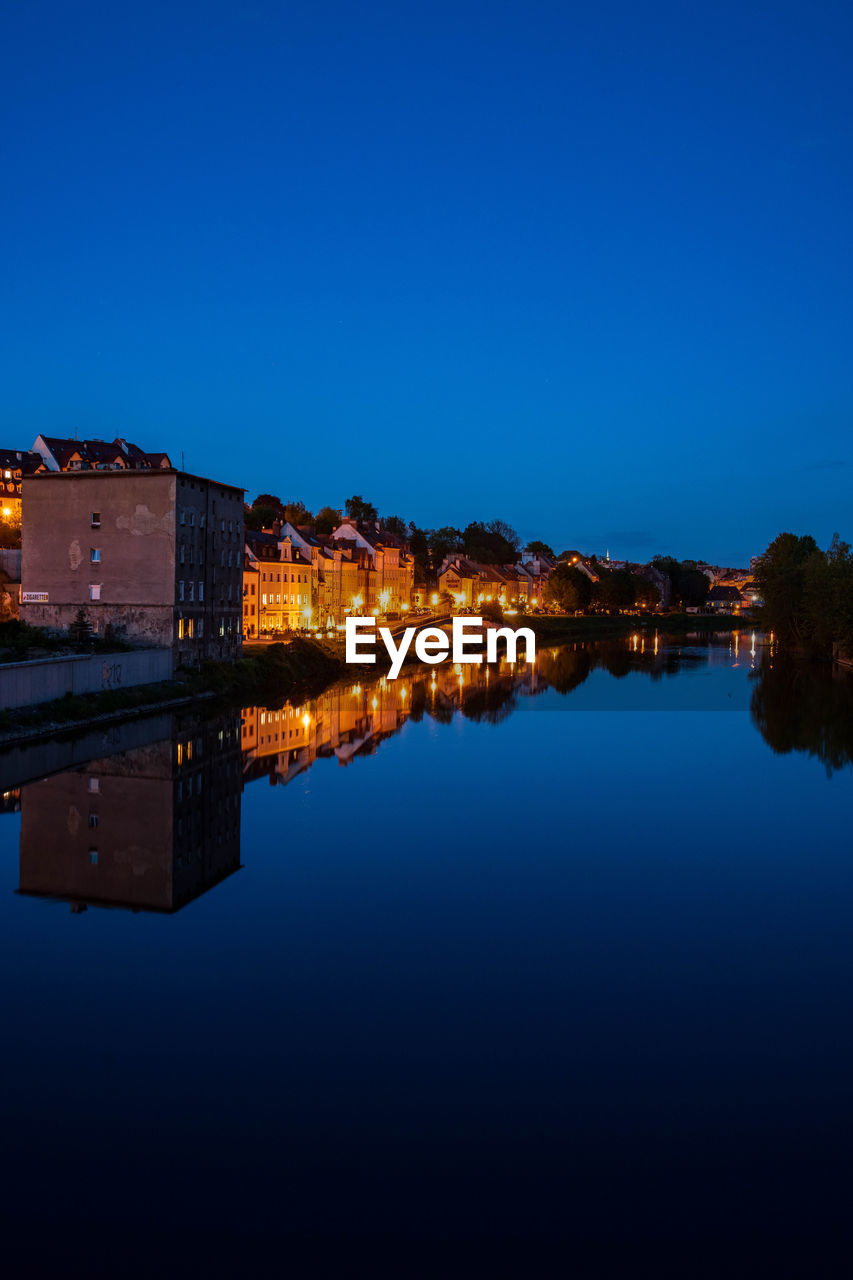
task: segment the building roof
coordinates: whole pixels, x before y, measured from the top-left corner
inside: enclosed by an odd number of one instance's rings
[[[31,475],[42,462],[41,456],[33,451],[12,450],[0,448],[0,468],[12,470],[20,470],[23,475]]]
[[[40,439],[49,453],[60,469],[64,470],[73,458],[79,457],[82,469],[95,469],[120,463],[127,468],[135,470],[145,470],[151,467],[160,468],[171,465],[168,455],[162,452],[149,454],[133,443],[120,438],[109,442],[98,439],[86,439],[82,440],[41,435]]]
[[[735,587],[730,585],[728,586],[717,585],[711,588],[707,598],[709,602],[732,602],[741,600],[741,592]]]
[[[84,480],[109,481],[150,479],[173,475],[185,480],[198,482],[242,494],[246,492],[244,487],[220,480],[201,476],[170,467],[135,470],[97,470],[87,469],[63,471],[41,471],[29,477],[29,481],[79,481]]]

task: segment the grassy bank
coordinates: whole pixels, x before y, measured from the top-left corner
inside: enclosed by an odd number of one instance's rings
[[[343,658],[331,644],[297,635],[286,644],[244,645],[242,657],[234,663],[207,661],[202,663],[201,668],[187,677],[187,683],[191,689],[220,695],[229,698],[239,698],[248,703],[278,700],[288,697],[312,696],[339,677],[345,669]]]
[[[186,699],[190,696],[186,685],[178,681],[169,681],[92,694],[75,695],[67,694],[61,698],[30,707],[8,708],[0,712],[0,738],[17,738],[31,733],[40,733],[48,728],[87,723],[106,716],[118,718],[123,714],[146,709],[155,710],[163,705]]]

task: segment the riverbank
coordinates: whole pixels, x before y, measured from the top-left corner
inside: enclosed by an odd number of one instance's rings
[[[173,680],[92,694],[70,695],[37,705],[0,711],[0,746],[81,729],[130,717],[174,709],[200,700],[272,705],[293,698],[314,696],[342,675],[346,664],[322,642],[296,636],[287,644],[247,647],[243,656],[234,663],[204,662],[199,670]]]
[[[559,643],[586,640],[610,639],[637,633],[683,634],[693,632],[715,633],[745,629],[756,629],[755,619],[743,616],[713,614],[705,615],[680,613],[661,615],[610,615],[604,614],[582,615],[520,615],[507,620],[501,625],[532,628],[538,644]]]
[[[84,695],[70,695],[31,707],[0,711],[0,746],[87,728],[99,724],[176,708],[201,700],[246,705],[277,706],[288,700],[304,700],[315,696],[348,673],[378,677],[391,666],[386,651],[378,648],[376,663],[351,666],[345,662],[343,641],[294,636],[288,643],[244,646],[243,656],[234,663],[204,662],[199,670],[170,681]],[[504,625],[531,627],[539,645],[612,639],[640,632],[657,630],[663,633],[716,632],[755,627],[753,619],[715,615],[680,614],[676,615],[628,616],[593,615],[587,616],[525,615],[505,620]],[[416,660],[409,655],[406,665]]]

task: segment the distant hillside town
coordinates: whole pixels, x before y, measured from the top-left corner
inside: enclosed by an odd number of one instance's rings
[[[342,627],[348,614],[366,614],[391,622],[406,617],[458,613],[601,612],[703,610],[738,613],[757,602],[752,570],[658,557],[644,565],[569,549],[559,552],[539,540],[523,546],[513,527],[500,520],[473,521],[465,528],[423,529],[396,516],[381,517],[372,503],[355,494],[340,508],[325,507],[313,515],[302,503],[263,493],[247,506],[242,487],[176,469],[167,452],[146,450],[122,438],[107,441],[38,436],[30,450],[0,449],[3,490],[0,511],[0,620],[18,617],[35,626],[173,649],[175,667],[193,667],[205,658],[233,659],[244,639],[281,638],[296,631],[329,631]]]

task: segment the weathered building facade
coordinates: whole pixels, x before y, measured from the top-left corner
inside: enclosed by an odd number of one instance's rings
[[[77,623],[102,636],[111,633],[134,644],[172,648],[176,666],[195,666],[204,657],[232,660],[240,650],[244,532],[242,489],[182,472],[154,468],[143,470],[43,472],[23,480],[21,618],[34,625],[62,631]]]

